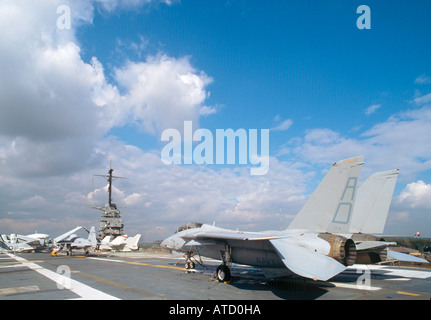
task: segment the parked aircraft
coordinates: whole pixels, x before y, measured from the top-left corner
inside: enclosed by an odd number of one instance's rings
[[[163,241],[161,246],[174,250],[182,250],[188,253],[186,264],[190,264],[190,259],[194,251],[200,255],[216,259],[221,259],[222,263],[217,269],[216,274],[218,281],[230,281],[230,264],[235,263],[250,265],[258,267],[269,277],[274,277],[294,274],[317,280],[327,280],[342,272],[356,261],[356,247],[353,240],[339,235],[341,233],[348,233],[352,215],[361,168],[363,161],[363,156],[335,162],[324,178],[287,229],[283,231],[246,232],[224,229],[205,224],[197,228],[186,229],[176,233]]]
[[[57,253],[62,250],[66,250],[68,255],[72,255],[72,251],[76,249],[80,249],[84,250],[86,255],[88,255],[90,249],[96,249],[98,245],[96,237],[95,227],[91,227],[90,231],[81,226],[79,226],[69,231],[64,234],[57,237],[53,240],[55,247],[53,251],[53,256],[57,251]],[[75,233],[79,230],[84,228],[89,234],[88,239],[78,237]]]
[[[50,236],[45,234],[34,233],[36,234],[26,235],[12,234],[8,235],[4,234],[0,235],[0,240],[11,250],[15,252],[35,252],[44,250],[48,250],[52,245],[52,242]]]
[[[397,244],[393,242],[386,242],[371,234],[383,232],[398,173],[398,169],[378,173],[369,177],[357,191],[357,188],[363,157],[357,157],[335,163],[287,229],[283,232],[273,231],[259,232],[242,232],[218,228],[214,226],[198,224],[189,224],[182,227],[172,236],[162,242],[163,247],[187,252],[186,267],[192,267],[191,256],[195,253],[217,259],[222,258],[223,264],[216,270],[218,281],[228,281],[230,277],[229,265],[233,262],[260,267],[267,276],[274,277],[293,273],[308,278],[326,280],[343,271],[346,267],[355,263],[375,263],[386,259],[386,247]],[[411,262],[411,257],[398,254],[396,258]],[[390,250],[389,256],[393,256]],[[420,258],[422,262],[428,262]]]

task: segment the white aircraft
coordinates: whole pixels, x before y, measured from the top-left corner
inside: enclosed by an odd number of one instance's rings
[[[191,257],[195,253],[217,259],[222,259],[223,264],[219,266],[216,273],[219,281],[229,281],[230,275],[229,265],[234,262],[260,267],[266,276],[273,277],[295,274],[308,278],[320,280],[327,280],[343,271],[348,266],[358,262],[365,263],[377,262],[386,259],[386,248],[397,243],[383,241],[368,233],[379,233],[383,231],[399,170],[386,171],[371,175],[357,191],[360,170],[363,160],[363,156],[336,162],[289,226],[286,231],[246,232],[234,231],[201,224],[188,224],[181,228],[172,236],[164,240],[161,245],[172,250],[181,250],[187,252],[186,267],[192,267]],[[408,261],[411,257],[403,257]]]
[[[103,251],[105,250],[110,251],[110,250],[126,252],[134,251],[139,249],[138,247],[138,243],[141,237],[141,234],[137,234],[137,235],[133,237],[129,237],[126,235],[122,236],[118,236],[112,240],[112,236],[106,236],[101,242],[99,246],[99,249]]]
[[[255,266],[260,268],[267,277],[275,277],[296,274],[306,278],[325,281],[344,271],[350,265],[356,263],[356,247],[353,240],[339,234],[349,232],[360,172],[363,161],[363,156],[335,162],[324,178],[287,229],[283,231],[243,232],[224,229],[204,224],[197,228],[186,229],[176,233],[162,242],[161,246],[174,250],[181,250],[187,252],[186,266],[190,264],[190,258],[194,251],[203,256],[222,260],[222,264],[217,268],[216,275],[218,280],[222,282],[230,280],[230,264],[235,263]]]
[[[53,240],[55,248],[54,253],[65,249],[68,255],[72,255],[72,251],[75,249],[81,249],[85,250],[85,255],[89,255],[89,248],[96,249],[98,245],[96,237],[95,227],[92,227],[89,232],[85,227],[79,226],[57,237]],[[74,233],[81,229],[85,229],[89,234],[87,239],[79,237]]]
[[[35,234],[27,235],[12,234],[8,235],[4,234],[0,235],[0,239],[5,245],[9,247],[9,249],[15,252],[35,252],[44,250],[49,249],[52,245],[52,241],[49,235],[36,233]]]

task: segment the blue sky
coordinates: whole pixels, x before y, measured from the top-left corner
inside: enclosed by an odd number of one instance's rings
[[[132,11],[124,9],[113,15],[103,14],[95,16],[93,24],[78,31],[78,38],[83,48],[83,58],[88,60],[95,55],[107,69],[107,75],[126,60],[141,61],[147,56],[162,52],[174,57],[188,56],[193,66],[215,79],[208,89],[212,94],[205,103],[220,108],[216,114],[200,120],[204,128],[271,128],[277,115],[281,120],[292,119],[294,123],[287,137],[303,133],[307,128],[321,127],[339,130],[345,135],[356,134],[355,128],[367,129],[398,111],[407,108],[416,91],[424,88],[415,84],[415,79],[429,70],[430,45],[425,36],[431,25],[423,3],[401,4],[370,3],[372,14],[372,30],[360,30],[356,28],[357,4],[334,1],[318,3],[314,1],[303,2],[281,1],[273,3],[238,1],[213,1],[205,2],[183,1],[169,6],[161,4]],[[371,105],[382,105],[373,115],[366,116],[365,112]],[[286,139],[286,135],[282,136],[274,134],[272,138],[276,145]],[[132,44],[143,44],[139,49],[126,48]],[[130,134],[130,130],[124,130],[124,138]],[[119,46],[120,40],[125,46]]]
[[[220,226],[254,230],[286,227],[334,161],[359,155],[366,156],[361,180],[378,171],[399,168],[400,173],[385,231],[392,234],[413,234],[418,230],[431,237],[431,117],[431,81],[430,4],[422,1],[384,3],[380,1],[214,1],[108,0],[50,1],[38,6],[28,1],[3,0],[0,6],[0,66],[5,70],[1,78],[0,175],[7,183],[0,188],[3,204],[0,220],[6,232],[31,233],[44,227],[54,234],[81,224],[97,224],[97,214],[89,206],[106,201],[103,181],[92,181],[92,175],[106,172],[111,160],[117,174],[128,177],[128,181],[119,181],[114,196],[125,208],[124,216],[130,233],[143,233],[146,241],[164,238],[180,224],[194,220],[211,223],[215,220]],[[162,131],[168,128],[180,129],[185,120],[192,120],[195,128],[206,128],[215,134],[216,129],[270,129],[270,165],[268,175],[251,178],[247,165],[191,165],[165,166],[160,159]],[[59,15],[56,10],[62,3],[71,7],[72,30],[60,30],[55,26]],[[364,4],[371,8],[371,30],[359,30],[355,24],[359,16],[355,9]],[[7,25],[15,26],[8,35]]]

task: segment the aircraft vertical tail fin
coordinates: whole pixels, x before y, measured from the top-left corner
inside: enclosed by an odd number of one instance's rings
[[[359,187],[353,211],[353,215],[349,233],[362,233],[379,234],[383,232],[397,179],[399,173],[399,169],[376,173],[372,175]]]
[[[354,158],[339,161],[334,163],[315,191],[312,194],[287,229],[304,229],[317,232],[347,233],[349,231],[360,173],[364,158],[362,155]]]
[[[96,227],[92,226],[89,233],[88,240],[92,246],[96,246],[97,245],[97,241],[95,228]]]
[[[127,247],[131,250],[138,250],[138,243],[141,237],[141,234],[137,234],[137,235],[133,237],[129,237],[126,242],[126,247]]]

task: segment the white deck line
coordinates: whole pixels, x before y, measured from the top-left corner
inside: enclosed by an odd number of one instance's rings
[[[88,300],[118,300],[118,298],[88,286],[82,283],[72,279],[70,279],[70,288],[68,289],[81,297],[81,299]],[[53,281],[61,284],[61,277],[65,277],[60,274],[47,269],[42,267],[23,258],[7,253],[8,256],[20,262],[25,266],[35,271]]]

